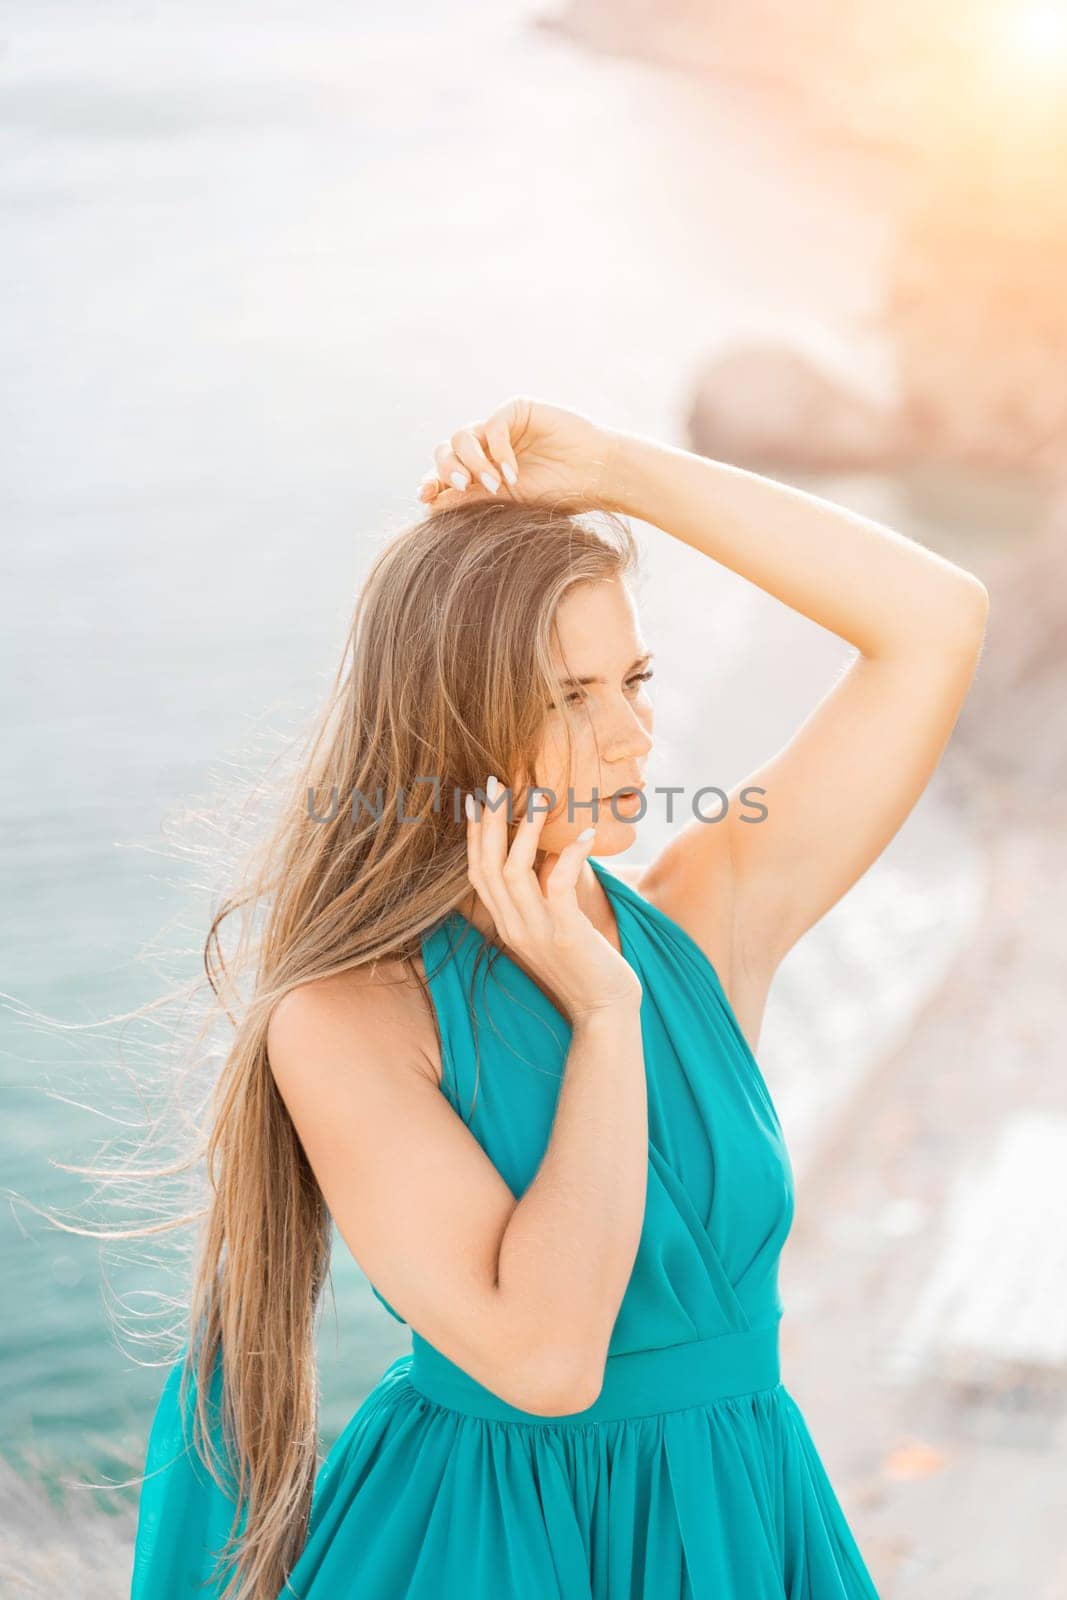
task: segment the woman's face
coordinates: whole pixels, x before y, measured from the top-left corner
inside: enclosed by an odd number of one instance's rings
[[[539,851],[556,854],[588,826],[597,826],[590,853],[613,854],[626,850],[634,839],[636,825],[647,809],[647,801],[609,797],[626,785],[643,785],[652,741],[653,711],[646,675],[651,676],[651,655],[644,643],[632,597],[622,579],[579,583],[558,607],[555,665],[563,678],[588,681],[564,683],[565,702],[548,707],[535,773],[537,786],[550,789],[555,797],[539,834]],[[525,817],[525,800],[514,788],[516,821]],[[573,749],[573,767],[568,773],[565,731],[569,727]],[[536,802],[544,806],[553,796],[539,796]]]

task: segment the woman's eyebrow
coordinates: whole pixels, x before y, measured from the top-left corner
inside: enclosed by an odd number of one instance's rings
[[[607,683],[605,678],[598,676],[575,677],[571,676],[559,680],[563,685],[569,687],[582,686]],[[635,670],[644,666],[654,658],[654,652],[647,652],[635,660],[627,670],[627,676]]]

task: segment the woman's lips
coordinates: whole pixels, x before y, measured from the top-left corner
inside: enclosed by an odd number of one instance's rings
[[[636,813],[639,809],[642,803],[643,784],[625,786],[613,792],[607,799],[614,814],[628,814],[632,811]]]

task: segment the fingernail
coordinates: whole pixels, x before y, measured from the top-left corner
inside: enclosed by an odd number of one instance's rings
[[[495,800],[497,796],[497,780],[495,776],[490,775],[487,780],[486,790],[487,798],[491,801]]]
[[[502,464],[502,471],[508,483],[513,486],[517,481],[517,473],[508,461]]]
[[[494,474],[487,472],[480,473],[480,480],[489,492],[496,494],[500,485],[500,479]]]
[[[457,490],[463,490],[468,487],[469,479],[467,474],[456,470],[450,476],[450,481]]]
[[[467,817],[471,820],[474,820],[474,804],[472,794],[466,793],[464,799],[464,804]]]
[[[577,837],[579,843],[584,844],[594,837],[596,830],[595,826],[591,826],[581,832]]]

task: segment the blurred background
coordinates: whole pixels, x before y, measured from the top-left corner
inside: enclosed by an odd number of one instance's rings
[[[1066,885],[1067,269],[1067,5],[761,0],[692,6],[667,0],[360,4],[15,0],[2,22],[0,427],[4,589],[3,952],[0,1052],[4,1315],[0,1319],[0,1564],[5,1593],[105,1597],[126,1593],[136,1490],[111,1487],[138,1471],[165,1368],[151,1332],[159,1295],[183,1292],[167,1238],[121,1249],[52,1228],[33,1207],[92,1217],[91,1185],[55,1164],[85,1164],[138,1117],[119,1058],[167,1070],[158,1024],[122,1038],[97,1024],[195,976],[212,903],[195,861],[172,842],[203,797],[260,772],[312,714],[337,664],[360,579],[382,540],[422,512],[414,496],[437,440],[518,390],[795,483],[875,516],[979,573],[993,596],[987,644],[972,693],[936,777],[889,850],[779,969],[759,1050],[791,1146],[799,1194],[782,1266],[784,1368],[885,1600],[1064,1600],[1067,1557],[1061,1534],[1067,1362],[1067,1095],[1061,1042],[1067,951],[1057,900]],[[637,595],[656,659],[657,739],[650,784],[731,785],[788,738],[849,660],[851,647],[653,527],[635,524],[645,557]],[[324,1451],[406,1340],[339,1241],[321,1344]],[[629,859],[644,860],[677,824],[653,803]]]

